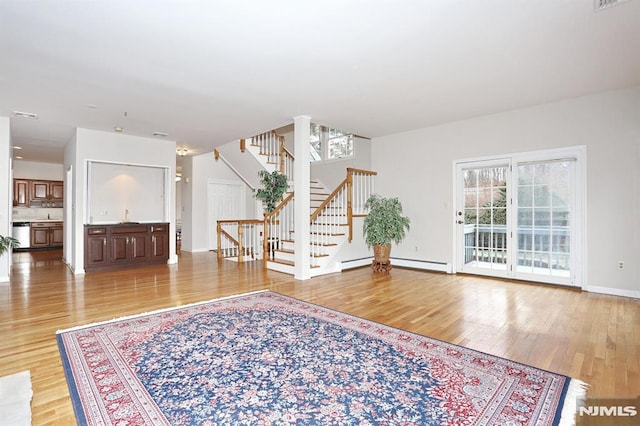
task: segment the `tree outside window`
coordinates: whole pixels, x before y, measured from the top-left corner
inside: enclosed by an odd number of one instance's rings
[[[353,134],[340,130],[313,123],[311,125],[310,156],[310,161],[318,161],[336,159],[354,156]]]

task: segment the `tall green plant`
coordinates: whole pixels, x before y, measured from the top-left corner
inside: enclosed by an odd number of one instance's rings
[[[255,196],[263,202],[265,211],[270,212],[274,210],[289,186],[287,176],[277,171],[269,172],[262,170],[258,172],[263,187],[254,191]]]
[[[402,214],[402,206],[398,198],[383,198],[376,194],[372,194],[367,201],[365,207],[369,209],[369,213],[364,220],[363,230],[365,241],[368,247],[375,245],[387,245],[392,243],[390,242],[400,243],[410,228],[410,219]]]
[[[6,236],[7,237],[3,236],[0,235],[0,256],[10,249],[11,248],[15,248],[19,247],[19,244],[18,240],[12,237]]]

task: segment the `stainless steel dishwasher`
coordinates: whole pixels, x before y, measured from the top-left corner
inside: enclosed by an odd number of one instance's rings
[[[17,239],[20,244],[18,248],[25,249],[30,247],[30,222],[22,222],[17,221],[13,222],[12,233],[13,238]]]

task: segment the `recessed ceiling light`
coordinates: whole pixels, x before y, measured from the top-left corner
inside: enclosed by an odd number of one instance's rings
[[[24,158],[21,156],[16,156],[13,158],[21,160],[22,159]]]
[[[153,131],[153,136],[159,136],[164,137],[168,136],[168,133],[161,132],[155,131],[154,133]]]
[[[176,152],[177,152],[177,155],[183,157],[187,155],[188,154],[188,150],[184,148],[178,148]]]
[[[119,133],[123,132],[123,128],[122,127],[116,126],[115,128],[114,126],[114,131]]]
[[[16,117],[20,118],[33,119],[38,119],[38,115],[34,113],[23,112],[19,111],[13,111],[13,113]]]
[[[20,150],[23,148],[20,146],[13,146],[13,149]]]

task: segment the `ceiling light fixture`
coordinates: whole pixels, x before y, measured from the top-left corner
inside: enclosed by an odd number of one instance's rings
[[[185,156],[188,154],[188,150],[184,148],[178,148],[176,151],[178,156],[184,157]]]
[[[161,132],[157,131],[156,131],[152,133],[154,135],[152,136],[156,136],[167,137],[168,135],[168,133]]]
[[[180,182],[182,179],[182,177],[180,173],[176,173],[175,181],[178,182]]]
[[[16,156],[13,158],[20,160],[24,159],[23,158],[22,156]]]
[[[13,146],[13,149],[20,150],[23,148],[20,146]]]
[[[123,128],[122,127],[116,126],[115,128],[114,126],[114,131],[119,133],[123,132]]]
[[[16,117],[20,118],[33,119],[38,119],[38,115],[34,113],[23,112],[19,111],[13,111],[13,113]]]

